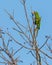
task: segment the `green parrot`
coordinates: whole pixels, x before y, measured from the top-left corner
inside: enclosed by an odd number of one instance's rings
[[[40,29],[40,25],[41,17],[40,17],[38,12],[37,11],[33,11],[35,12],[32,12],[32,16],[34,16],[33,20],[35,21],[33,23],[36,25],[38,30]]]

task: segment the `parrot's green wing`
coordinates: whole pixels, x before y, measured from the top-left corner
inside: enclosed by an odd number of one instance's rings
[[[40,29],[40,24],[37,24],[37,28]]]
[[[37,12],[35,12],[35,23],[38,29],[40,29],[40,23],[41,19],[39,13]]]
[[[40,24],[41,18],[38,12],[36,11],[32,12],[32,14],[33,24],[35,24],[36,25],[38,30],[40,29]]]
[[[35,18],[39,18],[40,17],[38,12],[36,10],[35,14],[34,12]]]

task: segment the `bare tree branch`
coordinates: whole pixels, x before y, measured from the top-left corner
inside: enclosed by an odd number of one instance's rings
[[[42,54],[46,56],[50,59],[52,59],[52,56],[50,56],[46,53],[44,51],[40,50],[41,53],[44,53]]]
[[[24,7],[25,14],[28,25],[30,33],[31,33],[31,37],[32,35],[32,31],[30,25],[30,23],[27,12],[26,6],[25,2],[26,4],[25,0],[22,0],[23,3],[22,3]]]
[[[18,44],[23,47],[29,50],[35,50],[31,48],[29,48],[27,47],[22,44],[16,40],[8,33],[5,34],[7,34]]]
[[[45,42],[39,49],[42,49],[45,45],[45,43],[46,45],[49,39],[48,37]]]
[[[22,47],[16,51],[13,55],[14,55],[22,49],[24,47]]]

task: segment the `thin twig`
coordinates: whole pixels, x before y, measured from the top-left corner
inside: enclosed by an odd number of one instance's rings
[[[48,41],[49,39],[48,37],[45,42],[39,49],[39,50],[43,48]]]
[[[47,65],[49,65],[47,62],[46,57],[41,59],[43,60],[42,61]]]
[[[22,49],[24,47],[22,47],[16,51],[13,55],[14,55]]]
[[[22,0],[23,2],[24,9],[26,18],[28,24],[29,30],[31,34],[32,37],[32,30],[31,32],[30,22],[28,16],[26,7],[25,2],[25,0]]]
[[[25,38],[21,31],[20,31],[15,28],[12,29],[16,31],[17,31],[24,41],[26,41],[27,44],[28,42]]]
[[[10,17],[16,25],[20,30],[25,37],[29,40],[30,43],[31,41],[28,36],[22,29],[17,23],[16,21],[11,14],[6,11],[6,12]]]
[[[48,55],[48,54],[41,50],[39,51],[42,53],[44,53],[42,54],[46,56],[50,59],[52,59],[52,57]]]
[[[15,20],[13,15],[9,13],[6,9],[3,10],[9,15],[10,19],[14,21]],[[28,29],[26,27],[17,21],[13,22],[17,25],[19,25],[23,27],[24,29]]]
[[[12,39],[13,40],[18,44],[23,47],[29,50],[34,50],[36,49],[30,48],[29,48],[25,46],[12,37],[11,34],[10,35],[7,31],[6,34],[10,36]]]

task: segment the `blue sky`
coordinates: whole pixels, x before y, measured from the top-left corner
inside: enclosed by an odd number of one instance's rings
[[[43,43],[45,41],[45,35],[49,35],[52,36],[52,0],[26,0],[26,4],[27,4],[27,11],[28,11],[28,14],[31,21],[31,6],[33,11],[35,10],[35,11],[38,11],[41,17],[41,28],[39,32],[38,38],[37,37],[39,43]],[[11,29],[11,27],[16,26],[14,24],[12,24],[12,21],[9,19],[8,15],[5,13],[4,9],[5,9],[11,13],[13,12],[14,9],[15,14],[14,14],[15,19],[16,19],[25,25],[26,25],[24,21],[27,20],[25,18],[24,10],[22,4],[20,3],[21,0],[0,0],[0,28],[3,28],[5,30],[7,28]],[[26,52],[25,52],[25,49],[23,50],[23,52],[19,53],[19,55],[21,55],[21,59],[23,59],[24,60],[24,64],[23,63],[19,63],[19,65],[21,64],[21,65],[27,65],[30,63],[34,60],[34,58],[32,58],[32,56],[30,57],[31,54],[27,56],[25,53],[27,53],[27,49]],[[25,60],[24,59],[27,59],[27,61]],[[51,62],[49,62],[50,64],[51,65]],[[24,51],[25,53],[23,53]],[[24,54],[26,55],[24,56]],[[16,39],[17,39],[17,36]],[[11,32],[12,33],[12,32]],[[14,33],[13,33],[14,34]],[[40,45],[40,44],[39,44]],[[31,60],[32,59],[32,60]],[[30,61],[29,60],[30,60]],[[29,61],[29,62],[28,61]]]

